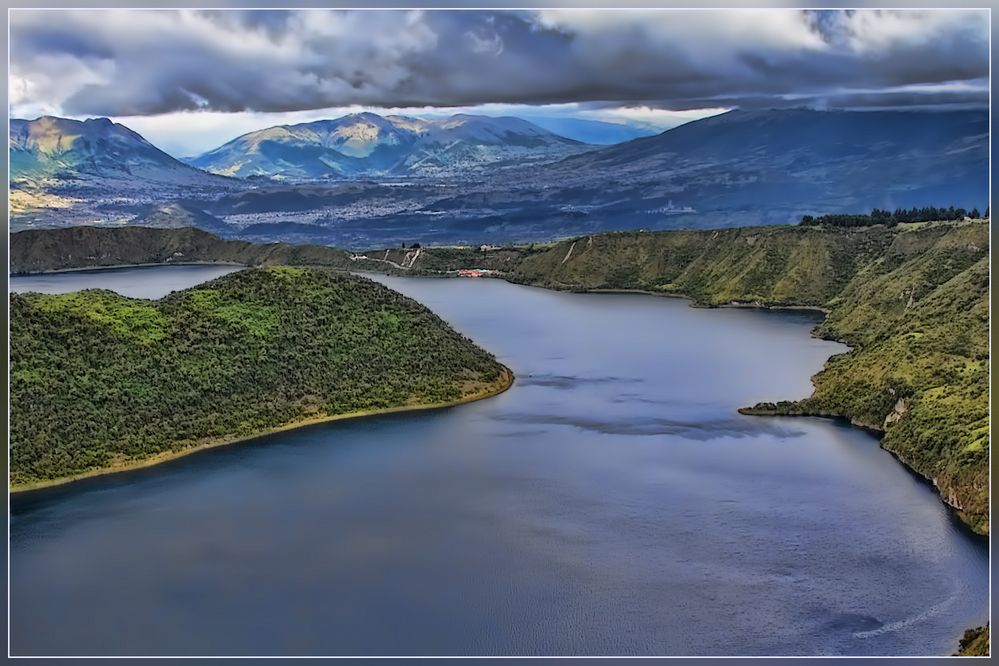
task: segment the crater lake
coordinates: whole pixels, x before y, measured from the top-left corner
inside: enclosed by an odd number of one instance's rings
[[[929,486],[879,447],[876,437],[840,422],[811,418],[767,418],[738,415],[741,406],[809,395],[812,375],[845,346],[809,336],[820,315],[806,312],[692,308],[683,300],[631,294],[564,294],[485,279],[374,278],[423,303],[515,371],[515,385],[495,398],[453,408],[318,425],[206,451],[154,467],[12,496],[10,531],[11,652],[15,655],[549,655],[572,654],[649,655],[951,654],[963,630],[987,621],[988,553],[986,542],[964,531]],[[14,277],[14,290],[64,291],[100,287],[151,299],[215,276],[228,268],[173,266]]]

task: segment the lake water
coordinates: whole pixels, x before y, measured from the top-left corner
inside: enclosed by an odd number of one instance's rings
[[[108,289],[132,298],[159,298],[175,290],[180,290],[221,276],[241,268],[232,266],[187,264],[171,266],[147,266],[111,269],[105,269],[19,276],[10,278],[10,291],[23,292],[60,293],[70,290],[97,289]]]
[[[10,521],[12,654],[276,654],[329,655],[578,654],[949,654],[963,631],[987,619],[988,557],[986,544],[962,531],[928,485],[916,479],[862,431],[828,420],[741,417],[739,405],[808,395],[811,375],[842,346],[809,337],[814,314],[694,309],[684,301],[637,295],[583,295],[551,292],[493,281],[379,277],[381,281],[425,303],[516,371],[515,387],[496,398],[439,411],[322,425],[194,455],[154,468],[15,497]],[[154,297],[196,275],[189,266],[45,276],[49,290],[99,285]],[[16,278],[14,289],[37,283],[38,278]]]

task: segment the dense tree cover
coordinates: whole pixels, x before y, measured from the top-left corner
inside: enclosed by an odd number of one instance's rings
[[[59,478],[209,442],[246,436],[296,421],[363,410],[418,404],[440,404],[504,386],[506,369],[424,307],[375,282],[350,275],[311,269],[277,267],[237,272],[157,301],[129,299],[108,291],[92,290],[59,295],[10,294],[11,481],[14,485]]]
[[[897,208],[893,211],[874,208],[870,214],[831,214],[818,216],[804,215],[799,223],[804,226],[814,226],[823,225],[843,227],[856,227],[876,225],[894,226],[900,223],[928,222],[933,221],[951,221],[962,220],[969,217],[973,219],[982,219],[977,207],[970,210],[958,207],[951,206],[947,208],[930,207],[914,208],[909,209]]]
[[[635,289],[688,296],[709,305],[740,303],[823,307],[829,315],[818,331],[826,337],[844,340],[855,349],[832,359],[815,379],[816,391],[808,400],[759,404],[748,413],[812,414],[842,416],[885,433],[882,445],[939,486],[942,495],[975,531],[988,532],[989,391],[988,294],[989,225],[982,222],[928,224],[917,228],[879,226],[855,229],[790,226],[723,230],[604,234],[560,243],[543,252],[524,256],[510,276],[520,282],[561,289]]]

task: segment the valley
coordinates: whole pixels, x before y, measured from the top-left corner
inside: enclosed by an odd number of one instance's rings
[[[985,7],[772,8],[736,2],[730,7],[363,8],[119,7],[12,8],[8,22],[8,658],[118,658],[716,658],[811,659],[987,657],[991,652],[991,15]]]

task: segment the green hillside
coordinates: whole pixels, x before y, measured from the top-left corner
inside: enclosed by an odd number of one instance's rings
[[[629,232],[596,235],[559,243],[544,252],[530,254],[510,273],[513,280],[554,288],[573,289],[638,289],[688,296],[704,304],[753,303],[771,305],[823,305],[846,286],[859,269],[884,254],[896,235],[892,230],[882,227],[860,230],[777,226],[740,228],[709,231]]]
[[[988,533],[989,387],[989,283],[988,228],[982,224],[950,230],[933,229],[899,236],[883,258],[862,270],[841,294],[829,301],[830,315],[820,330],[823,335],[841,338],[857,348],[853,353],[833,359],[817,379],[814,397],[801,403],[802,410],[843,414],[864,425],[885,431],[883,446],[921,474],[933,480],[948,503],[961,510],[962,517],[976,531]]]
[[[509,385],[510,372],[420,304],[366,278],[312,269],[275,267],[237,272],[157,301],[129,299],[108,291],[92,290],[58,295],[18,294],[10,295],[11,483],[16,487],[169,456],[191,448],[249,436],[286,425],[357,412],[412,406],[439,405],[492,394]]]

